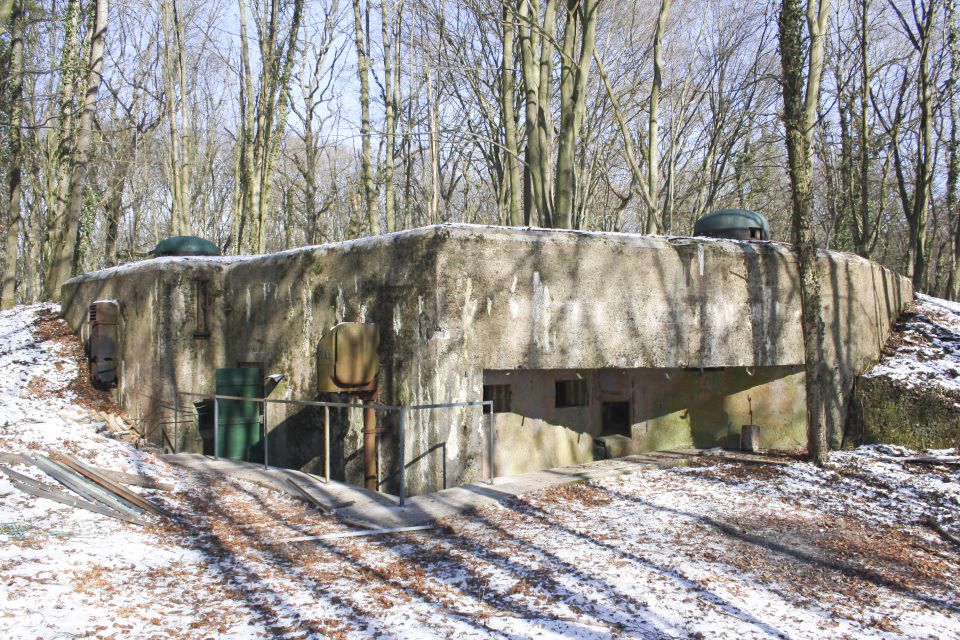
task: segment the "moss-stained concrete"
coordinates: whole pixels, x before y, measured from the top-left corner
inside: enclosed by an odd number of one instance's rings
[[[607,440],[607,455],[623,455],[677,448],[738,447],[741,426],[752,423],[760,426],[760,441],[763,448],[804,448],[806,423],[804,373],[800,366],[698,369],[544,370],[486,371],[484,377],[485,384],[511,386],[511,412],[495,415],[497,451],[504,450],[497,460],[499,473],[502,465],[513,474],[545,468],[539,465],[548,460],[559,466],[593,461],[595,451],[584,443],[613,432],[605,431],[603,405],[608,402],[629,404],[629,423],[621,438]],[[588,391],[588,403],[580,407],[556,408],[556,381],[573,379],[585,380]],[[547,436],[541,432],[546,426],[552,429]]]
[[[844,442],[845,447],[868,443],[897,444],[916,449],[960,447],[960,394],[951,394],[933,387],[909,389],[886,377],[859,377],[855,387],[847,432]]]
[[[286,376],[271,398],[316,400],[316,347],[323,333],[340,321],[376,322],[381,332],[380,401],[391,405],[480,400],[486,371],[594,370],[597,393],[617,395],[619,370],[711,370],[717,367],[780,371],[758,386],[747,373],[698,378],[688,371],[674,381],[653,379],[664,372],[646,373],[650,388],[630,391],[636,446],[659,448],[729,436],[747,418],[745,397],[756,392],[755,422],[769,428],[764,446],[794,445],[793,425],[802,399],[797,371],[803,360],[796,267],[792,253],[780,244],[442,225],[349,242],[241,258],[158,258],[80,276],[63,285],[64,314],[74,329],[87,334],[87,306],[96,299],[117,299],[121,306],[123,341],[119,397],[133,416],[142,418],[153,440],[192,450],[200,445],[187,392],[211,394],[214,368],[252,363]],[[848,254],[822,253],[821,258],[830,406],[827,413],[833,441],[838,444],[854,377],[876,360],[892,320],[913,294],[908,281],[873,263]],[[484,474],[487,431],[477,408],[409,413],[405,446],[406,476],[411,494],[476,480]],[[322,423],[317,411],[271,404],[268,414],[272,462],[313,469],[322,465]],[[360,412],[335,413],[333,464],[337,476],[356,483],[360,478]],[[384,488],[395,492],[401,473],[396,415],[383,415],[379,467]],[[593,435],[597,428],[597,407],[561,409],[564,415],[541,418],[551,425]],[[210,281],[210,335],[195,336],[197,278]],[[787,399],[777,412],[777,384]],[[679,403],[670,394],[693,399]]]
[[[495,434],[496,451],[494,455],[494,471],[496,475],[513,475],[537,470],[575,465],[593,460],[593,439],[589,434],[558,425],[512,413],[497,414]]]

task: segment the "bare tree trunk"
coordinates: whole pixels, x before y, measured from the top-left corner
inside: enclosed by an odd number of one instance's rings
[[[44,285],[46,297],[53,299],[60,291],[54,292],[52,285],[59,247],[63,244],[66,211],[68,207],[70,181],[75,154],[76,133],[75,128],[77,115],[75,105],[80,63],[79,25],[80,9],[80,0],[68,0],[65,12],[65,34],[60,60],[60,92],[59,109],[57,115],[56,140],[52,173],[55,177],[51,186],[53,191],[48,199],[52,205],[52,214],[48,218],[45,246],[46,254]]]
[[[859,28],[860,52],[859,123],[859,169],[860,173],[859,214],[859,222],[854,215],[852,219],[852,235],[857,254],[870,259],[876,241],[878,230],[870,211],[870,184],[871,156],[870,152],[871,134],[869,123],[870,95],[870,86],[872,75],[869,63],[869,32],[868,13],[870,0],[860,0],[860,23]]]
[[[596,24],[598,0],[567,0],[567,17],[564,34],[560,87],[561,105],[561,117],[555,185],[556,192],[555,205],[556,224],[562,228],[575,228],[574,210],[577,190],[575,163],[577,143],[585,114],[589,73],[593,60],[596,41]],[[578,58],[574,61],[574,51],[578,31],[582,31],[581,44]]]
[[[241,75],[239,91],[241,120],[238,127],[237,156],[237,177],[236,208],[234,217],[235,249],[238,254],[251,247],[247,237],[248,233],[247,228],[251,223],[250,219],[253,214],[254,192],[254,175],[253,106],[252,75],[247,37],[246,18],[246,8],[243,0],[238,0],[240,24],[240,52],[241,58],[240,71]]]
[[[439,165],[439,151],[437,135],[437,113],[435,99],[433,95],[432,72],[429,59],[425,59],[425,68],[429,125],[430,129],[429,134],[431,181],[431,194],[429,208],[429,217],[432,224],[437,224],[439,221],[440,182]]]
[[[809,458],[820,466],[827,461],[828,444],[824,419],[823,386],[823,326],[821,318],[820,282],[816,240],[813,228],[813,204],[812,181],[814,153],[813,140],[824,58],[825,33],[829,22],[829,0],[808,0],[805,13],[800,0],[782,0],[780,16],[780,52],[783,75],[783,112],[793,205],[792,225],[800,282],[807,399],[808,427],[807,434]],[[805,50],[803,32],[805,18],[810,37],[809,56]],[[804,58],[808,60],[805,79],[804,74]]]
[[[929,74],[928,58],[929,46],[923,48],[921,55],[919,75],[920,87],[920,135],[916,174],[916,185],[914,190],[913,221],[911,227],[912,243],[915,248],[914,253],[913,284],[916,289],[925,290],[927,286],[927,222],[929,214],[929,196],[932,173],[932,159],[933,99]],[[932,22],[932,17],[928,19]]]
[[[92,141],[93,118],[99,86],[102,79],[101,72],[103,63],[108,15],[108,0],[95,0],[94,24],[91,43],[89,72],[86,91],[78,125],[77,140],[74,164],[70,185],[70,200],[65,222],[66,232],[59,247],[54,248],[56,254],[50,288],[50,292],[54,300],[60,300],[60,287],[70,276],[76,265],[78,232]]]
[[[952,300],[957,300],[960,287],[960,214],[957,210],[957,183],[960,176],[960,149],[958,149],[958,134],[957,130],[958,108],[956,97],[957,85],[957,74],[960,69],[960,55],[958,55],[958,32],[955,0],[947,0],[946,6],[947,18],[947,42],[949,53],[949,74],[945,92],[948,98],[950,132],[948,144],[946,205],[948,218],[951,222],[954,233],[952,250],[950,258],[950,271],[947,296]]]
[[[524,211],[525,223],[529,224],[535,220],[536,224],[551,227],[555,225],[550,188],[550,156],[553,128],[550,101],[550,86],[554,48],[553,44],[556,28],[556,10],[557,0],[546,0],[542,24],[538,13],[534,16],[531,0],[521,0],[518,14],[520,29],[521,65],[526,106],[525,117],[527,144],[525,154],[525,192]]]
[[[187,235],[190,231],[190,199],[192,159],[188,139],[190,128],[184,49],[183,26],[176,0],[163,0],[164,63],[163,72],[166,90],[166,110],[170,151],[170,169],[172,204],[171,227],[172,235]],[[179,119],[177,107],[179,95]]]
[[[243,0],[239,0],[241,43],[241,118],[238,140],[239,189],[236,199],[238,210],[234,218],[238,251],[242,247],[260,253],[266,252],[266,234],[276,160],[286,121],[290,78],[298,48],[298,35],[302,16],[303,0],[291,0],[292,14],[289,22],[280,20],[280,6],[283,0],[270,0],[265,3],[262,15],[255,15],[261,64],[260,83],[256,101],[253,100],[252,78],[246,34],[246,9]]]
[[[654,37],[653,50],[654,69],[650,95],[649,120],[647,150],[647,190],[649,197],[648,213],[646,227],[646,233],[658,233],[662,228],[662,222],[660,209],[659,182],[659,161],[658,150],[659,128],[659,107],[662,82],[663,57],[662,44],[662,38],[673,0],[661,0]]]
[[[912,279],[915,289],[922,290],[927,286],[926,270],[927,258],[927,221],[929,213],[929,197],[933,168],[932,136],[934,120],[933,107],[933,95],[930,64],[931,33],[933,29],[936,0],[912,0],[912,24],[893,0],[888,0],[889,5],[896,15],[918,57],[917,70],[917,81],[919,116],[917,150],[912,198],[906,198],[903,171],[898,155],[896,167],[905,214],[909,227],[909,235],[907,274]],[[905,83],[902,91],[907,91]]]
[[[507,175],[506,185],[507,195],[508,225],[520,225],[523,219],[522,202],[522,181],[520,168],[514,100],[516,85],[514,66],[514,35],[515,27],[512,13],[505,2],[503,10],[503,53],[501,77],[501,107],[504,132]]]
[[[394,21],[388,10],[388,2],[384,1],[381,4],[382,32],[384,63],[384,90],[386,141],[386,149],[384,167],[384,187],[386,226],[387,232],[392,232],[397,229],[395,207],[394,171],[395,157],[395,143],[397,120],[396,115],[397,101],[395,93],[398,80],[397,75],[398,69],[393,63],[391,47],[394,33],[400,33],[398,28],[395,32],[392,26]],[[398,17],[402,10],[402,0],[395,7]]]
[[[361,88],[361,189],[364,210],[371,235],[378,235],[380,231],[379,216],[375,208],[375,194],[371,145],[369,73],[370,61],[367,49],[368,13],[369,7],[361,7],[362,0],[353,0],[353,9],[355,24],[354,32],[357,57],[357,70]]]
[[[22,143],[23,81],[23,8],[20,0],[13,4],[9,17],[11,40],[11,107],[9,183],[9,203],[7,232],[2,283],[0,290],[0,309],[8,309],[15,305],[15,290],[18,256],[18,244],[21,222],[21,168],[23,161],[21,155]]]

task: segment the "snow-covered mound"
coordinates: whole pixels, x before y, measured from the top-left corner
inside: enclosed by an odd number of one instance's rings
[[[906,388],[931,387],[953,394],[960,394],[960,304],[918,293],[917,298],[894,326],[891,338],[884,349],[881,361],[863,376],[868,377],[886,377],[897,382]]]
[[[105,425],[93,411],[78,400],[78,382],[85,374],[78,366],[77,357],[78,343],[59,314],[59,306],[47,303],[20,307],[0,312],[0,453],[44,453],[61,452],[76,455],[86,462],[111,470],[151,475],[165,473],[168,466],[154,456],[99,433]],[[9,487],[5,476],[0,475],[0,491]],[[5,502],[0,502],[0,518],[4,517]],[[53,509],[69,509],[49,503]]]

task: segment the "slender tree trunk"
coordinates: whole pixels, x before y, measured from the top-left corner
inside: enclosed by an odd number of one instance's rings
[[[384,187],[386,228],[388,233],[396,230],[394,174],[395,154],[396,119],[396,105],[394,93],[397,80],[395,76],[396,72],[392,57],[393,19],[388,10],[388,2],[381,1],[381,15],[384,64],[384,90],[386,141],[386,147],[384,167]],[[397,10],[398,16],[402,9],[398,5]]]
[[[363,0],[353,0],[353,9],[355,25],[354,33],[357,58],[357,70],[361,88],[361,191],[364,209],[371,235],[378,235],[380,231],[379,215],[375,208],[375,193],[371,145],[369,70],[370,62],[366,45],[365,10],[361,5]]]
[[[507,173],[506,187],[507,191],[507,208],[508,212],[507,223],[514,226],[521,224],[523,220],[522,201],[522,180],[519,161],[519,152],[514,101],[516,82],[514,67],[514,34],[515,28],[512,12],[504,1],[503,16],[503,57],[501,75],[501,90],[500,95],[505,144],[505,150]]]
[[[179,18],[176,6],[176,0],[163,0],[163,10],[164,56],[163,74],[166,90],[165,101],[170,154],[169,163],[172,209],[171,214],[171,235],[186,235],[189,231],[188,191],[189,187],[189,166],[184,147],[184,130],[187,124],[185,103],[187,99],[183,66],[183,43],[180,37]],[[177,106],[178,94],[181,105],[181,118],[178,119]]]
[[[920,104],[920,134],[916,173],[917,177],[914,192],[914,213],[915,223],[911,225],[914,250],[913,285],[918,290],[924,290],[927,286],[927,222],[929,214],[929,196],[932,168],[933,99],[929,74],[929,44],[921,52],[919,76]]]
[[[429,60],[425,58],[425,66],[429,128],[430,161],[431,175],[431,195],[429,208],[431,224],[439,223],[440,180],[438,135],[437,128],[437,113],[435,99],[433,95],[432,72]]]
[[[102,79],[101,73],[104,55],[109,1],[105,0],[95,0],[94,24],[91,43],[89,73],[85,95],[78,125],[77,140],[74,164],[70,186],[70,199],[65,222],[66,232],[59,247],[55,247],[55,260],[51,285],[51,293],[54,300],[60,300],[60,288],[76,267],[78,233],[92,139],[93,118],[99,86]]]
[[[556,223],[563,228],[575,228],[574,211],[577,193],[576,166],[576,149],[585,114],[589,73],[593,60],[596,38],[596,16],[599,2],[595,0],[567,0],[567,18],[564,34],[563,53],[561,67],[561,118],[555,186],[556,191],[555,206]],[[581,32],[581,44],[578,58],[574,60],[575,44],[578,32]]]
[[[653,58],[654,66],[650,97],[647,151],[647,191],[649,195],[649,207],[646,228],[646,233],[658,233],[662,228],[662,222],[660,208],[659,181],[659,158],[658,154],[659,134],[659,107],[662,84],[662,71],[664,63],[662,42],[662,38],[673,0],[661,0],[653,46]]]
[[[950,275],[948,289],[948,297],[952,300],[957,300],[960,287],[960,214],[957,210],[957,183],[960,176],[960,149],[958,149],[958,107],[956,98],[957,84],[957,75],[960,70],[960,55],[958,55],[958,32],[955,0],[947,0],[946,6],[947,16],[947,42],[949,53],[949,74],[945,92],[948,96],[949,122],[950,127],[947,164],[947,188],[946,199],[947,215],[953,226],[954,233],[953,244],[950,260]]]
[[[13,5],[9,18],[11,38],[11,107],[9,182],[9,198],[8,221],[3,274],[0,290],[0,309],[8,309],[15,305],[15,290],[18,256],[18,244],[21,222],[21,168],[23,161],[21,155],[22,145],[23,79],[24,64],[23,59],[23,13],[22,0],[17,0]]]
[[[550,100],[550,84],[554,54],[553,41],[556,29],[556,10],[557,0],[546,0],[544,7],[544,16],[541,24],[538,11],[534,16],[530,0],[521,0],[518,14],[520,29],[521,64],[526,104],[525,119],[527,138],[525,154],[525,222],[529,224],[534,221],[541,226],[552,227],[555,223],[550,192],[550,169],[553,127]]]
[[[814,128],[822,76],[825,33],[829,20],[829,0],[809,0],[805,13],[800,0],[783,0],[780,15],[780,52],[783,76],[783,112],[793,205],[792,223],[796,257],[799,270],[807,397],[808,429],[808,453],[812,461],[820,465],[827,461],[828,444],[824,419],[823,386],[823,326],[821,318],[820,282],[816,240],[813,227],[813,196],[812,189]],[[804,18],[810,35],[809,56],[805,50],[803,31]],[[808,60],[806,74],[804,79],[804,58]]]
[[[54,270],[59,248],[63,243],[66,211],[68,207],[70,180],[74,160],[76,112],[75,97],[78,86],[79,69],[81,65],[79,35],[80,0],[68,0],[65,12],[65,34],[60,60],[60,92],[59,109],[57,114],[56,139],[52,174],[56,176],[52,186],[52,215],[48,216],[45,245],[46,251],[45,260],[44,287],[46,297],[52,299],[60,295],[53,291]]]
[[[870,85],[872,76],[868,56],[869,39],[868,20],[869,0],[860,0],[861,6],[859,36],[860,40],[860,80],[861,84],[859,92],[859,166],[860,175],[859,212],[859,224],[855,215],[852,219],[853,223],[852,234],[857,254],[870,259],[876,236],[876,229],[870,213],[870,179],[871,161],[870,157],[871,135],[869,124]]]

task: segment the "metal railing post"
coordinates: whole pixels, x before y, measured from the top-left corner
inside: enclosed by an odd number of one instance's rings
[[[267,401],[264,397],[262,401],[263,405],[262,412],[262,423],[261,427],[263,447],[263,466],[264,470],[268,469],[268,457],[269,453],[268,434],[267,411]]]
[[[330,483],[330,434],[329,430],[330,410],[329,406],[323,406],[324,414],[324,475],[326,483]]]
[[[213,410],[214,432],[214,459],[219,458],[219,422],[218,399],[215,394],[213,397]]]
[[[491,401],[488,407],[489,407],[488,430],[488,458],[489,462],[488,466],[489,478],[489,485],[494,483],[494,430],[494,417],[493,404]]]
[[[400,451],[400,479],[399,504],[402,508],[405,504],[405,495],[406,491],[405,480],[405,454],[406,450],[405,443],[405,410],[402,406],[399,411],[400,412],[399,429]]]
[[[180,410],[179,405],[179,394],[176,388],[174,388],[174,436],[172,444],[173,453],[179,453],[177,452],[179,437],[179,414]]]

